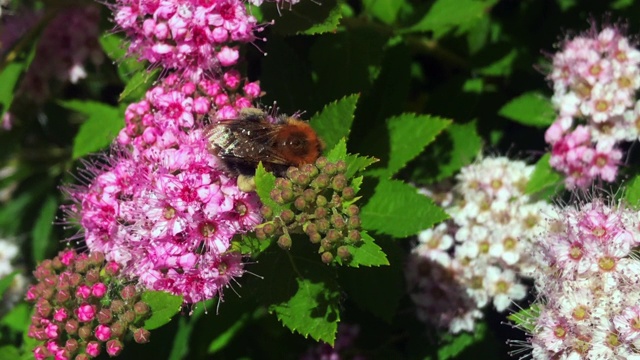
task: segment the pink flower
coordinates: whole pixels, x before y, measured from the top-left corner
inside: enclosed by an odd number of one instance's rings
[[[57,339],[59,335],[59,329],[57,325],[51,323],[46,326],[46,331],[45,329],[46,336],[50,339]]]
[[[254,32],[259,31],[254,17],[249,14],[242,0],[217,0],[214,6],[207,2],[198,2],[183,0],[175,2],[155,2],[151,5],[140,5],[134,0],[118,0],[115,9],[115,20],[131,40],[128,53],[137,55],[141,59],[156,63],[166,69],[174,69],[187,78],[196,82],[211,75],[216,76],[220,65],[228,66],[236,62],[230,60],[229,55],[219,55],[228,52],[226,44],[231,41],[239,43],[249,43],[255,40]]]
[[[111,330],[108,326],[101,324],[95,328],[95,335],[98,340],[105,342],[111,338],[112,332],[111,334]]]
[[[19,90],[20,93],[28,94],[30,98],[40,102],[44,101],[49,95],[49,83],[53,80],[74,83],[87,76],[83,65],[89,61],[96,65],[101,63],[104,55],[96,39],[99,37],[100,29],[99,25],[100,9],[91,3],[84,6],[68,7],[56,13],[55,17],[47,22],[47,26],[43,29],[34,58],[32,62],[34,66],[29,68]]]
[[[640,336],[640,306],[635,305],[630,307],[625,308],[621,313],[614,318],[613,322],[616,329],[620,335],[623,340],[631,343],[635,342]]]
[[[71,250],[69,250],[62,252],[63,253],[59,256],[60,260],[64,265],[69,266],[73,263],[73,261],[77,255],[76,255],[75,251]]]
[[[553,68],[548,77],[554,84],[554,94],[552,101],[559,112],[559,117],[546,132],[545,140],[553,146],[551,165],[566,176],[565,182],[569,190],[576,187],[585,188],[598,179],[610,182],[615,181],[622,155],[616,143],[638,138],[638,130],[635,125],[637,101],[635,95],[640,86],[640,51],[634,48],[618,27],[606,27],[598,33],[594,27],[589,33],[566,40],[561,51],[553,56]],[[588,133],[587,138],[576,133]]]
[[[87,343],[86,348],[85,350],[88,355],[92,357],[97,357],[100,353],[100,343],[99,343],[95,341],[89,341],[91,342]]]
[[[91,290],[91,294],[95,297],[99,299],[103,297],[106,293],[107,289],[106,285],[103,283],[97,283],[92,286]]]
[[[107,260],[117,262],[122,268],[121,273],[126,277],[136,279],[144,287],[184,295],[186,302],[197,302],[220,294],[231,278],[242,274],[242,264],[239,260],[228,262],[231,240],[237,234],[248,231],[261,222],[258,199],[255,193],[241,193],[236,184],[236,179],[228,177],[219,159],[210,153],[203,131],[205,117],[195,109],[193,99],[198,98],[200,90],[169,75],[161,86],[151,89],[143,102],[131,105],[126,112],[126,147],[116,148],[104,166],[87,168],[87,172],[96,175],[90,185],[67,190],[78,204],[70,215],[78,219],[84,229],[86,242],[90,250],[104,252]],[[152,128],[154,141],[145,136]],[[222,91],[219,95],[230,96]]]
[[[38,346],[33,349],[33,353],[36,360],[43,360],[50,356],[48,351],[45,346],[41,345],[39,346]]]
[[[68,317],[68,314],[66,310],[67,309],[61,308],[57,310],[56,309],[54,316],[54,320],[58,321],[59,322],[65,322]]]
[[[88,299],[91,294],[91,288],[85,285],[80,285],[76,290],[76,296],[83,299]]]
[[[636,225],[637,213],[620,205],[608,204],[602,199],[596,197],[592,202],[576,207],[568,206],[559,210],[558,222],[549,224],[548,229],[536,241],[536,251],[542,255],[535,273],[540,299],[532,307],[540,312],[539,316],[530,318],[526,327],[533,330],[531,334],[531,343],[534,348],[533,359],[545,359],[561,353],[575,359],[628,358],[635,353],[635,345],[640,336],[640,309],[637,305],[637,294],[631,285],[640,279],[640,262],[630,254],[640,235]]]
[[[220,51],[217,55],[216,54],[218,60],[222,66],[231,66],[236,64],[238,60],[239,56],[239,54],[238,50],[230,48],[225,46]]]
[[[113,357],[117,356],[121,353],[123,349],[123,345],[119,340],[115,339],[107,342],[106,347],[107,352],[109,356]]]
[[[93,306],[88,304],[84,304],[80,306],[79,306],[77,310],[76,311],[76,315],[78,319],[82,322],[87,322],[92,321],[95,317],[95,310]]]

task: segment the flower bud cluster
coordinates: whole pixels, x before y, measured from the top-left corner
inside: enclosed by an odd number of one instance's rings
[[[28,336],[37,340],[39,344],[34,349],[34,356],[37,360],[49,358],[62,359],[86,359],[96,357],[104,351],[110,356],[117,356],[122,352],[125,335],[132,333],[135,341],[139,343],[149,342],[149,331],[141,327],[144,320],[150,316],[150,307],[140,299],[140,294],[134,285],[126,285],[116,281],[121,268],[114,262],[105,262],[103,253],[78,254],[73,250],[64,250],[52,259],[45,260],[34,270],[34,276],[38,283],[30,287],[26,295],[26,300],[35,304],[35,309],[28,331]]]
[[[284,249],[290,249],[292,245],[292,233],[305,232],[312,244],[318,244],[322,261],[328,264],[339,258],[343,262],[350,261],[351,255],[348,245],[356,245],[361,242],[359,208],[356,204],[356,190],[346,177],[346,165],[345,161],[329,162],[325,157],[321,157],[313,164],[305,164],[298,168],[290,166],[284,177],[277,178],[274,189],[270,192],[270,198],[278,205],[277,210],[265,204],[261,210],[265,220],[256,230],[256,234],[259,239],[265,239],[272,236],[278,236],[277,244]]]

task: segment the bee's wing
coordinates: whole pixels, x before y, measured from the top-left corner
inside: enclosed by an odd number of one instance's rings
[[[212,151],[225,160],[238,162],[245,161],[251,162],[257,164],[259,161],[277,164],[286,164],[286,160],[274,150],[275,136],[280,125],[276,125],[255,119],[239,119],[235,120],[226,120],[209,126],[205,133],[209,141]]]

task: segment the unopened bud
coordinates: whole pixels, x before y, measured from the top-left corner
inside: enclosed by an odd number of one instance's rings
[[[327,251],[327,252],[322,253],[321,258],[322,262],[326,264],[330,264],[333,261],[334,257],[331,253]]]
[[[285,250],[290,250],[290,249],[292,245],[292,240],[290,236],[286,234],[284,234],[280,236],[277,242],[279,247]]]
[[[351,259],[351,254],[347,246],[339,246],[337,250],[337,256],[341,258],[345,262]]]
[[[147,330],[143,328],[139,328],[134,331],[134,341],[140,344],[148,343],[150,340],[150,332]]]
[[[355,190],[351,187],[345,187],[342,191],[342,195],[343,199],[348,201],[353,199],[355,196]]]
[[[305,199],[301,196],[299,197],[297,197],[294,202],[294,206],[297,210],[302,211],[306,208],[306,203]]]
[[[286,224],[289,224],[295,220],[295,214],[289,209],[285,209],[280,213],[280,217],[282,221]]]
[[[325,157],[320,157],[316,160],[315,165],[319,170],[321,170],[327,165],[328,161],[329,160]]]
[[[333,177],[331,185],[333,189],[337,191],[341,191],[346,188],[347,184],[347,180],[344,174],[338,174]]]

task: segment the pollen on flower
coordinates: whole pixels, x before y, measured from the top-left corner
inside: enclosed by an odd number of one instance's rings
[[[541,297],[532,305],[540,310],[540,314],[529,327],[531,344],[534,349],[531,353],[531,359],[538,360],[553,358],[559,354],[571,354],[574,359],[626,358],[637,353],[637,341],[640,337],[639,319],[640,309],[636,304],[640,301],[640,295],[630,284],[640,278],[639,260],[632,254],[632,249],[640,244],[640,232],[637,227],[637,213],[611,200],[606,201],[594,195],[590,202],[557,209],[559,221],[565,224],[560,228],[551,229],[551,224],[535,238],[533,251],[541,254],[534,276]],[[553,337],[545,330],[551,325]]]
[[[449,194],[442,196],[430,190],[421,191],[435,198],[449,199],[444,208],[452,219],[433,228],[422,231],[419,235],[406,268],[408,283],[420,319],[455,333],[462,331],[473,331],[476,321],[482,317],[481,309],[492,303],[497,311],[504,311],[515,300],[522,300],[526,295],[526,287],[521,283],[521,279],[530,276],[535,261],[531,250],[531,240],[545,226],[547,217],[553,217],[553,208],[543,202],[532,202],[523,191],[534,168],[520,161],[512,161],[503,157],[493,158],[489,157],[462,169],[457,177],[458,183]],[[430,271],[421,271],[424,267]]]
[[[619,143],[637,139],[640,134],[636,125],[636,120],[640,111],[640,103],[636,98],[636,92],[640,87],[640,53],[618,27],[607,27],[598,32],[593,29],[588,33],[565,40],[559,51],[552,58],[553,67],[547,77],[553,82],[554,93],[552,101],[558,113],[557,119],[549,128],[545,136],[546,141],[553,147],[550,165],[565,175],[565,183],[569,189],[587,187],[595,180],[601,179],[610,182],[615,181],[622,156]],[[604,34],[612,41],[600,42]]]
[[[199,2],[184,0],[173,2],[160,2],[154,5],[140,5],[138,1],[130,0],[119,0],[112,6],[115,14],[115,22],[131,40],[128,51],[130,55],[135,55],[141,60],[145,60],[169,70],[178,70],[183,77],[195,82],[211,77],[216,77],[221,68],[232,66],[238,62],[238,51],[228,45],[233,44],[253,43],[256,39],[255,33],[261,31],[264,26],[258,25],[255,17],[248,13],[244,0],[226,0],[216,1],[213,7],[210,2]],[[237,83],[228,82],[230,86],[237,87]]]
[[[231,279],[243,275],[241,257],[234,264],[232,272],[211,271],[230,258],[231,242],[234,236],[251,230],[262,221],[257,194],[240,191],[234,178],[228,176],[220,159],[211,154],[203,130],[207,114],[215,115],[210,107],[204,114],[192,106],[201,98],[225,91],[218,81],[203,80],[197,86],[179,81],[175,75],[169,75],[159,85],[148,91],[145,100],[129,106],[125,114],[126,124],[110,154],[80,170],[90,182],[85,185],[67,187],[67,192],[75,203],[66,208],[70,220],[76,220],[83,229],[84,241],[89,250],[103,252],[107,260],[114,261],[121,267],[123,275],[138,282],[144,288],[166,291],[183,296],[186,303],[194,303],[220,295]],[[232,80],[227,77],[226,82],[237,89],[241,79]],[[233,94],[229,88],[227,94],[238,97],[243,94]]]

